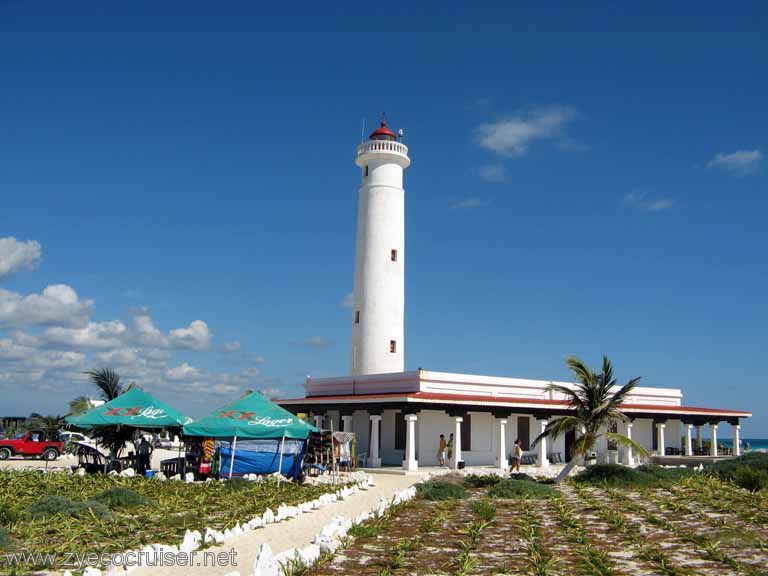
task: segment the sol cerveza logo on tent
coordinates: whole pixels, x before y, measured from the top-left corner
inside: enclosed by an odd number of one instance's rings
[[[219,417],[237,420],[246,420],[249,425],[258,425],[268,427],[277,427],[290,425],[293,421],[291,417],[279,418],[272,418],[268,416],[257,416],[255,412],[228,411],[220,413]]]
[[[133,419],[137,418],[158,419],[166,416],[165,410],[162,408],[158,408],[151,406],[144,407],[140,406],[128,408],[128,407],[115,408],[108,410],[104,413],[104,416],[127,416]]]

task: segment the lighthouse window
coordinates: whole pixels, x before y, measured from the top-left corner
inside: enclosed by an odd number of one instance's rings
[[[390,343],[390,353],[396,353],[396,342],[395,340],[391,340]]]
[[[369,173],[369,168],[367,164],[364,169],[364,176],[367,177],[368,177]]]
[[[396,262],[397,260],[397,255],[398,257],[397,251],[398,250],[394,249],[392,250],[391,251],[391,261]]]
[[[355,312],[355,324],[359,324],[360,322],[360,312],[359,310]]]

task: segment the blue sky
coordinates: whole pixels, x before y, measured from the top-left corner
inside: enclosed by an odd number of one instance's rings
[[[135,2],[129,4],[0,1],[0,259],[0,413],[63,412],[69,399],[90,389],[81,371],[106,364],[195,416],[249,388],[261,388],[283,395],[299,395],[304,377],[344,374],[348,371],[351,312],[343,303],[352,286],[358,172],[352,161],[364,118],[368,130],[384,111],[394,128],[404,127],[413,162],[407,172],[406,367],[548,379],[567,379],[563,358],[573,353],[596,365],[603,353],[610,355],[622,380],[640,375],[645,385],[683,387],[686,404],[754,410],[756,416],[743,426],[743,436],[768,436],[765,360],[768,286],[766,212],[768,7],[761,3],[644,4],[642,10],[619,5],[428,4],[293,3],[282,9],[253,3]]]

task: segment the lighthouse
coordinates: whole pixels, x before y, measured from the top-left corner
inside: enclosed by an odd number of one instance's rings
[[[405,224],[403,173],[410,163],[407,148],[386,125],[383,117],[380,126],[370,134],[367,140],[358,145],[355,163],[361,171],[358,205],[354,282],[354,295],[351,365],[351,375],[404,372],[404,274],[405,254],[404,250]]]

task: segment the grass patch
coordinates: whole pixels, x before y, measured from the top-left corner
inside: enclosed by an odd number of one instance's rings
[[[65,517],[79,517],[87,514],[91,514],[99,518],[107,518],[110,514],[109,509],[103,504],[94,500],[89,500],[78,502],[74,502],[67,497],[56,495],[45,495],[27,509],[26,515],[30,518],[36,520],[45,519],[57,515]]]
[[[645,465],[634,469],[616,464],[602,464],[600,465],[591,465],[572,479],[578,483],[596,485],[603,485],[620,488],[656,487],[669,482],[675,482],[696,473],[686,468],[667,468],[651,465]]]
[[[147,505],[149,502],[147,498],[132,489],[118,486],[105,490],[93,498],[111,509],[118,508],[129,508]]]
[[[738,458],[714,463],[706,466],[705,471],[723,480],[732,482],[743,488],[753,492],[768,489],[768,454],[762,453],[748,453]]]
[[[518,480],[506,479],[489,489],[488,494],[491,498],[512,499],[527,498],[539,499],[555,497],[558,493],[556,489],[552,488],[551,486],[525,480]]]
[[[472,512],[484,521],[489,522],[495,518],[496,514],[496,508],[488,499],[484,499],[472,503],[471,508]]]
[[[0,504],[0,526],[6,526],[11,524],[17,521],[19,515],[17,511],[13,508],[12,508],[8,502],[3,502],[5,503]]]
[[[417,494],[424,499],[431,501],[454,500],[465,499],[469,497],[469,494],[465,488],[459,484],[454,483],[442,480],[430,480],[417,486]]]
[[[464,480],[465,485],[471,488],[484,488],[494,486],[503,480],[502,477],[494,474],[486,475],[470,474],[465,477]]]

